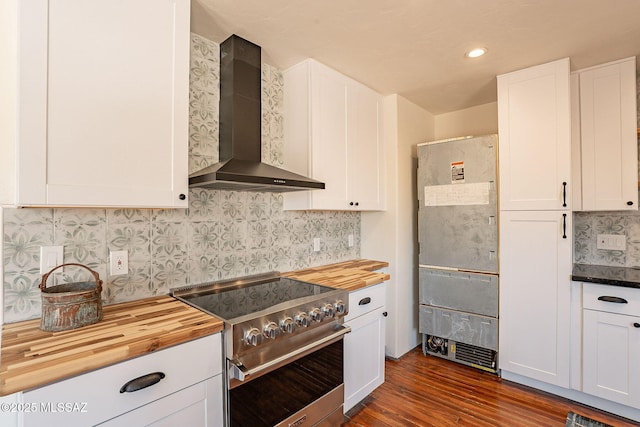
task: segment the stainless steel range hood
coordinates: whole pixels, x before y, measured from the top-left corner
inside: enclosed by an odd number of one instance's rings
[[[233,34],[220,45],[219,162],[204,169],[191,174],[189,178],[189,186],[230,190],[281,192],[318,189],[325,189],[324,183],[266,164],[261,162],[261,123],[262,119],[261,96],[261,48],[254,44]]]

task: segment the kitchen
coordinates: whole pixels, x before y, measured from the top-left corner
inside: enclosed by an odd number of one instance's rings
[[[106,304],[129,301],[167,293],[170,289],[211,280],[222,280],[271,270],[290,271],[363,257],[388,261],[391,280],[388,287],[387,354],[396,358],[418,345],[417,316],[417,290],[414,286],[413,248],[399,242],[413,242],[415,233],[399,216],[414,204],[412,192],[387,191],[387,212],[301,210],[284,211],[284,196],[272,193],[248,193],[210,190],[190,190],[188,215],[183,209],[123,209],[85,208],[3,209],[3,232],[4,322],[11,323],[39,316],[39,246],[64,246],[64,262],[81,262],[96,268],[102,278],[109,277],[107,266],[108,252],[127,249],[130,274],[110,277],[102,294]],[[411,153],[416,143],[468,134],[496,133],[498,129],[496,105],[495,99],[456,112],[433,115],[398,95],[390,95],[386,108],[398,110],[398,151],[394,152],[393,144],[384,147],[389,187],[397,189],[415,188],[410,175],[398,173],[415,169]],[[192,77],[190,88],[189,172],[215,161],[217,130],[217,74],[202,72],[218,67],[217,44],[192,32],[191,44]],[[263,158],[278,165],[284,164],[281,101],[283,78],[280,69],[266,65],[262,79],[272,97],[262,102],[269,131],[262,136]],[[89,153],[86,164],[73,164],[66,167],[88,180],[95,180],[104,153]],[[610,223],[631,222],[632,214],[575,214],[584,223]],[[602,252],[582,252],[578,261],[634,266],[628,250],[627,259],[595,260]],[[194,2],[191,9],[195,20],[208,14],[202,3]],[[140,160],[129,162],[121,170],[145,169]],[[380,245],[380,235],[395,235],[397,240]],[[149,195],[141,191],[134,195],[136,204]],[[37,175],[40,169],[31,167],[26,174]],[[140,147],[138,156],[150,151],[150,147]],[[538,64],[524,59],[522,68]],[[141,66],[154,59],[145,56],[140,62]],[[319,239],[320,251],[314,251],[315,239]],[[159,151],[157,162],[167,161]],[[585,248],[594,236],[585,236]],[[609,235],[620,230],[610,227]],[[89,32],[92,28],[86,28],[77,32]],[[625,55],[609,57],[613,61]],[[136,176],[146,185],[144,176]],[[397,216],[388,215],[398,209]]]

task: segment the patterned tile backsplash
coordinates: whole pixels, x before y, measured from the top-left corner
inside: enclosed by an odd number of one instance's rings
[[[347,260],[359,257],[360,239],[360,214],[356,212],[284,212],[282,194],[196,189],[189,191],[189,209],[94,209],[32,208],[4,210],[4,319],[6,323],[40,317],[40,295],[39,246],[64,245],[64,262],[78,262],[96,270],[104,282],[102,295],[105,305],[167,293],[170,288],[271,271],[287,271]],[[192,171],[217,161],[218,142],[219,56],[218,45],[192,33],[190,97],[189,167]],[[283,81],[281,72],[263,63],[262,90],[263,120],[262,128],[263,160],[274,165],[282,165],[282,115]],[[109,251],[128,250],[130,274],[110,277],[107,270]],[[87,280],[86,270],[75,267],[66,267],[64,272],[52,275],[48,285]],[[321,239],[321,251],[313,252],[313,240],[316,236]],[[354,235],[355,244],[348,247],[348,235]]]
[[[574,230],[574,263],[627,267],[640,267],[640,211],[622,211],[618,212],[573,212]],[[602,250],[596,248],[597,234],[626,235],[626,251]]]

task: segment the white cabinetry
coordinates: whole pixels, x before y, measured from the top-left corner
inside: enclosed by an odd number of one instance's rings
[[[500,210],[570,210],[571,149],[570,124],[569,58],[498,76],[499,167],[500,173]]]
[[[570,331],[570,295],[572,252],[572,217],[570,209],[571,148],[570,133],[569,60],[564,59],[498,77],[500,217],[500,316],[499,365],[503,372],[516,374],[562,387],[569,387],[570,371],[569,335]]]
[[[352,327],[351,333],[345,335],[344,346],[345,350],[344,359],[344,374],[345,396],[344,411],[346,412],[363,399],[384,382],[385,338],[385,284],[383,283],[349,293],[349,313],[345,320],[345,325]]]
[[[640,289],[633,289],[586,283],[583,286],[583,391],[602,398],[640,409],[640,350]]]
[[[284,209],[289,210],[385,210],[385,195],[382,130],[382,96],[365,86],[313,60],[306,60],[284,71],[285,91],[284,95],[285,157],[286,168],[325,183],[326,189],[307,192],[287,193],[284,197]]]
[[[500,283],[500,369],[561,386],[569,387],[570,311],[571,238],[564,238],[564,229],[571,230],[571,216],[554,211],[505,211],[500,213],[501,230],[500,235],[501,260]]]
[[[98,0],[76,2],[64,0],[26,0],[18,2],[17,67],[17,135],[13,148],[14,169],[4,172],[15,185],[1,198],[9,203],[24,206],[105,206],[186,207],[188,183],[188,104],[190,23],[190,2],[186,0],[133,0],[126,3]]]
[[[588,211],[609,210],[638,210],[638,169],[636,119],[636,65],[635,56],[622,60],[575,72],[579,82],[579,111],[573,111],[580,117],[580,142],[582,193],[582,210]]]
[[[223,426],[222,367],[222,356],[220,334],[216,334],[143,356],[46,386],[22,393],[20,397],[22,405],[29,405],[37,410],[22,413],[21,427],[49,425],[79,426],[96,425],[121,426],[144,425],[164,426],[179,425],[219,427]],[[130,380],[162,372],[162,378],[156,375],[150,385],[131,392],[122,392],[121,388]]]

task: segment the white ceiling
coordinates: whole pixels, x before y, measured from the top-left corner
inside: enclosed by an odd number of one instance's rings
[[[397,93],[434,114],[438,114],[496,101],[496,75],[570,56],[572,70],[640,54],[640,0],[192,0],[192,31],[218,43],[234,33],[262,47],[263,61],[284,69],[310,56],[386,95]],[[466,59],[463,53],[475,46],[488,47],[488,53],[480,59]]]

